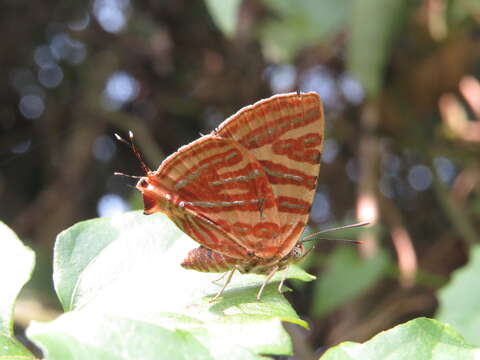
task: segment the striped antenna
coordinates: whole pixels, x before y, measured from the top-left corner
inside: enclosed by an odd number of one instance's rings
[[[134,137],[133,132],[129,130],[129,141],[126,140],[119,136],[119,135],[115,133],[114,135],[118,141],[122,142],[129,146],[137,158],[146,176],[150,171],[151,173],[151,170],[145,163],[140,153],[136,147],[134,141],[133,142]],[[125,174],[117,173],[114,174],[117,175],[125,176]]]
[[[363,242],[355,240],[341,239],[325,238],[319,237],[319,235],[339,230],[349,229],[352,228],[361,227],[371,224],[368,222],[361,222],[363,223],[359,223],[342,226],[323,230],[310,235],[302,239],[301,242],[306,242],[318,240],[335,240],[347,242],[350,242],[358,244],[362,244]]]
[[[346,242],[356,244],[361,244],[365,243],[363,241],[346,239],[329,238],[325,238],[319,237],[318,238],[309,236],[309,237],[307,240],[306,238],[301,240],[302,243],[307,242],[319,240],[336,241]],[[312,234],[315,235],[317,234]]]
[[[114,172],[114,175],[117,176],[122,176],[136,179],[140,179],[144,177],[142,176],[129,175],[124,173],[118,172]]]

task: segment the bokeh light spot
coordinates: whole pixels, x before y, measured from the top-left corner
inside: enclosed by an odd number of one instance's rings
[[[127,202],[123,198],[116,194],[108,193],[100,198],[97,204],[97,212],[100,217],[109,217],[129,210],[130,208]]]
[[[38,72],[38,79],[40,83],[44,86],[48,88],[54,88],[58,86],[62,82],[63,78],[63,72],[61,68],[55,63],[50,63],[41,67]]]
[[[364,98],[364,92],[362,87],[360,83],[348,75],[344,74],[339,78],[339,86],[345,98],[352,104],[357,105],[363,102]]]
[[[50,50],[53,55],[55,59],[60,60],[66,58],[68,53],[69,41],[69,35],[63,32],[62,32],[55,34],[52,38],[50,42]]]
[[[437,174],[441,181],[445,183],[450,183],[453,179],[455,176],[456,170],[455,172],[455,167],[451,161],[447,158],[443,157],[436,157],[433,161],[435,168]]]
[[[377,222],[378,218],[378,207],[377,202],[374,195],[369,193],[360,193],[357,203],[357,218],[361,221],[366,221],[372,223]]]
[[[333,162],[337,155],[339,150],[338,142],[332,139],[326,139],[324,143],[323,148],[322,161],[326,163],[330,163]]]
[[[29,138],[28,140],[21,142],[15,145],[11,148],[11,152],[15,154],[22,154],[28,151],[30,148],[32,142]]]
[[[68,62],[75,65],[83,62],[86,56],[87,52],[85,45],[80,41],[75,40],[71,40],[70,44],[70,48],[67,56],[66,59]]]
[[[127,23],[129,15],[130,6],[130,2],[127,0],[94,0],[93,11],[96,18],[99,23],[106,32],[116,33],[124,29]]]
[[[45,107],[43,99],[39,96],[35,95],[26,95],[21,97],[19,105],[19,110],[23,116],[29,119],[37,119],[43,114]]]
[[[116,146],[114,142],[111,137],[105,136],[100,136],[95,139],[92,148],[92,152],[95,158],[100,161],[104,162],[108,162],[114,155],[116,151]]]
[[[401,169],[402,165],[402,164],[401,160],[399,156],[388,153],[382,153],[381,158],[382,166],[384,171],[389,175],[393,176],[398,175]]]
[[[278,93],[287,92],[292,90],[294,86],[297,74],[295,66],[290,65],[280,65],[276,66],[272,66],[267,69],[266,74],[268,78],[271,88],[274,93]]]
[[[139,90],[139,82],[126,72],[122,71],[117,71],[110,76],[105,87],[104,94],[106,98],[104,104],[106,108],[112,110],[116,110],[122,106],[123,104],[136,98],[138,94]]]
[[[409,170],[408,177],[408,181],[411,187],[418,191],[423,191],[427,189],[431,186],[433,178],[431,170],[427,166],[423,165],[415,165]]]
[[[317,223],[321,223],[326,221],[330,218],[331,214],[331,210],[330,201],[326,194],[323,192],[317,192],[314,199],[310,216],[310,220]]]
[[[332,106],[337,102],[336,87],[335,79],[328,69],[325,67],[319,65],[313,67],[306,72],[301,82],[300,87],[302,91],[314,91],[320,94],[323,101],[326,106]]]
[[[54,60],[53,54],[52,54],[49,46],[47,45],[42,45],[37,47],[36,48],[34,54],[34,59],[36,64],[41,67],[44,66],[51,64]]]
[[[80,31],[86,29],[90,22],[90,17],[89,13],[85,11],[82,15],[78,17],[71,21],[68,25],[69,29],[70,29],[74,31]]]

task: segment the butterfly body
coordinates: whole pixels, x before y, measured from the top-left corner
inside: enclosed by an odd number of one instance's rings
[[[282,259],[273,258],[271,259],[263,259],[253,255],[249,258],[240,260],[223,255],[202,246],[194,249],[189,252],[186,259],[181,264],[184,268],[204,272],[216,272],[220,273],[229,271],[235,269],[244,274],[251,273],[264,275],[269,273],[273,267],[277,266],[279,271],[286,269],[290,263],[297,263],[305,256],[305,249],[302,243],[298,243],[287,256]]]
[[[294,93],[274,96],[242,109],[224,122],[214,131],[181,148],[165,160],[156,171],[149,171],[136,185],[143,194],[146,214],[161,212],[166,214],[179,228],[201,244],[199,248],[192,250],[182,264],[185,268],[208,272],[229,272],[229,280],[235,270],[244,273],[266,274],[268,280],[276,271],[286,269],[290,263],[299,261],[305,256],[305,250],[299,238],[306,225],[316,185],[323,141],[323,110],[319,96],[315,93]]]

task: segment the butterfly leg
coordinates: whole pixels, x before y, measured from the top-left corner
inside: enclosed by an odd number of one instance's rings
[[[229,272],[227,272],[229,271],[225,272],[218,278],[211,281],[212,283],[216,283],[222,280]]]
[[[283,272],[282,277],[280,283],[278,287],[278,292],[281,293],[282,293],[282,289],[284,282],[285,282],[289,267],[288,264],[284,270],[284,274]]]
[[[274,266],[270,272],[267,276],[259,291],[257,295],[257,300],[260,300],[262,294],[265,287],[270,280],[278,270],[279,268],[278,266]]]
[[[217,300],[223,293],[227,286],[231,280],[233,276],[233,274],[237,268],[238,267],[235,267],[229,271],[228,274],[227,278],[223,286],[217,294],[213,298],[209,300],[209,302],[213,302]]]

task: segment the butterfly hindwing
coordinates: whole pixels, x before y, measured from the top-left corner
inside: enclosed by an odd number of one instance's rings
[[[290,251],[297,241],[307,222],[316,186],[323,143],[324,122],[323,109],[318,93],[297,93],[274,96],[242,109],[220,125],[215,134],[222,137],[233,139],[250,152],[262,167],[266,174],[275,196],[278,208],[279,220],[278,224],[283,231],[277,257],[283,257]]]

